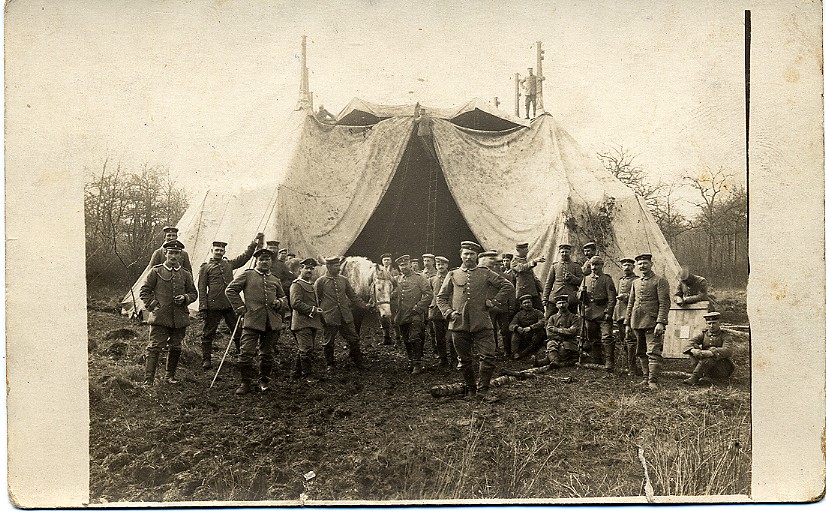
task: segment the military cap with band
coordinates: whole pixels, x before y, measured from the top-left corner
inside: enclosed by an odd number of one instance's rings
[[[511,260],[515,257],[514,256],[512,253],[505,253],[502,255],[502,259],[506,259]]]
[[[406,255],[402,255],[395,259],[396,264],[409,263],[411,262],[411,258],[410,255],[404,254]]]
[[[566,243],[562,243],[558,245],[559,250],[560,249],[565,248],[571,249],[572,247],[570,244]]]
[[[392,254],[390,253],[384,253],[380,255],[380,260],[386,258],[391,258],[392,260]]]
[[[532,295],[528,294],[524,294],[518,298],[518,302],[520,303],[525,300],[531,300],[533,299]]]
[[[279,254],[284,253],[286,254],[288,251],[288,249],[286,248],[281,248],[278,252]]]
[[[498,252],[495,250],[490,250],[479,253],[478,257],[482,258],[487,257],[494,257],[494,258],[498,256]]]
[[[267,248],[273,251],[273,252],[277,252],[278,249],[280,245],[280,241],[267,241],[266,244]]]
[[[592,241],[583,245],[583,249],[591,247],[592,248],[596,249],[597,247],[596,243]]]
[[[303,260],[299,263],[303,266],[309,266],[314,267],[318,266],[318,262],[313,258],[307,258]]]
[[[289,258],[295,258],[296,256],[296,254],[294,253],[289,253],[287,254]]]
[[[604,264],[605,262],[602,256],[597,255],[593,256],[589,259],[590,264],[594,265],[595,264]]]
[[[179,232],[179,229],[175,227],[171,226],[166,226],[161,230],[164,232],[175,232],[175,233]]]
[[[646,260],[651,261],[652,259],[652,254],[646,254],[641,254],[636,256],[635,259],[637,261]]]
[[[718,312],[709,312],[703,315],[704,319],[709,320],[719,320],[721,316],[722,315]]]
[[[226,248],[227,244],[227,242],[217,241],[213,241],[212,244],[213,247]]]
[[[180,251],[184,249],[185,247],[183,243],[181,241],[177,240],[172,240],[167,242],[166,242],[161,246],[166,250],[176,250]]]
[[[528,248],[529,244],[528,242],[520,242],[515,245],[515,248],[520,249]]]
[[[461,249],[464,249],[471,250],[477,253],[477,254],[483,250],[479,244],[472,241],[463,241],[460,245]]]
[[[435,261],[440,262],[442,262],[446,264],[449,264],[449,259],[443,256],[435,256]]]
[[[563,294],[555,297],[554,302],[559,302],[561,301],[568,302],[568,295]]]
[[[621,259],[620,258],[619,262],[622,263],[628,262],[633,264],[635,261],[634,259],[629,257],[626,257]]]
[[[419,259],[415,258],[411,258],[410,260],[411,264],[413,262],[419,262]]]
[[[259,258],[263,255],[268,255],[271,259],[274,255],[274,251],[269,247],[264,247],[257,249],[253,254],[253,256]]]
[[[427,253],[422,255],[422,259],[426,259],[430,258],[431,259],[435,259],[435,255],[433,254]]]
[[[335,256],[331,257],[328,257],[324,259],[325,263],[325,265],[335,264],[339,264],[342,262],[343,258],[340,256]]]

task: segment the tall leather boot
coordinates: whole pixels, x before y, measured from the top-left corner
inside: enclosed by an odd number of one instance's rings
[[[495,367],[481,367],[479,373],[479,381],[477,391],[480,393],[484,393],[488,392],[490,386],[490,382]]]
[[[159,357],[159,352],[147,352],[145,372],[144,386],[150,386],[154,385],[154,379]]]
[[[273,365],[272,361],[264,361],[262,360],[259,365],[259,387],[262,392],[270,391],[270,375],[272,371]]]
[[[598,365],[602,365],[605,363],[603,349],[603,345],[600,340],[599,342],[594,342],[591,347],[590,356],[592,363]]]
[[[240,364],[237,366],[240,377],[240,384],[234,393],[237,395],[243,395],[247,394],[251,391],[250,382],[252,375],[253,369],[250,364]]]
[[[301,371],[303,378],[312,378],[312,358],[309,356],[300,356]]]
[[[641,376],[642,372],[636,356],[636,345],[631,345],[627,344],[626,349],[628,360],[628,364],[629,374],[632,375]]]
[[[201,345],[202,357],[202,369],[210,369],[212,366],[211,362],[212,346],[212,340],[204,340]]]
[[[658,378],[659,372],[660,374],[661,364],[658,362],[649,361],[648,365],[649,367],[648,385],[649,389],[654,390],[659,390]]]
[[[323,346],[323,352],[327,368],[330,370],[335,367],[334,346],[331,342],[330,344]]]
[[[412,375],[421,374],[422,370],[422,362],[424,346],[424,339],[419,339],[411,342],[412,358],[412,362],[413,366],[412,371]]]
[[[178,384],[179,380],[176,379],[175,375],[181,353],[181,350],[170,350],[168,356],[167,360],[166,367],[165,381],[170,384]]]
[[[475,397],[477,392],[476,375],[473,366],[472,360],[460,361],[462,364],[462,369],[461,369],[466,388],[466,396],[470,398]]]
[[[614,352],[614,345],[612,341],[611,343],[603,344],[604,349],[605,363],[605,370],[609,372],[613,372],[615,367]]]
[[[639,360],[643,378],[642,383],[643,386],[648,386],[649,380],[649,359],[646,357],[640,357]]]

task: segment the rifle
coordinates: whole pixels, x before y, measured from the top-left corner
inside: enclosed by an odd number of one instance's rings
[[[589,350],[591,345],[588,332],[587,324],[585,316],[585,309],[590,302],[584,278],[582,284],[579,290],[579,302],[578,306],[580,318],[580,324],[579,331],[577,336],[579,353],[578,358],[578,365],[582,364],[584,359],[589,358]]]

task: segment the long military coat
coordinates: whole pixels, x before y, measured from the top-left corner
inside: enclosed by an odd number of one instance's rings
[[[453,312],[458,313],[449,320],[448,329],[452,331],[477,332],[494,329],[490,316],[490,309],[486,304],[489,289],[495,289],[496,293],[492,300],[494,306],[508,303],[508,294],[514,294],[514,288],[506,278],[487,268],[477,266],[472,269],[462,267],[449,271],[437,295],[437,305],[445,318],[450,317]]]
[[[340,275],[335,276],[323,275],[315,282],[314,286],[322,311],[322,320],[324,324],[331,326],[338,326],[344,323],[354,323],[352,305],[366,309],[366,304],[356,294],[347,278]]]
[[[647,329],[654,328],[657,323],[668,324],[668,312],[670,308],[670,288],[666,279],[652,272],[647,276],[643,276],[633,281],[631,288],[625,320],[625,325],[629,325],[634,329]]]
[[[165,254],[163,247],[160,247],[154,251],[150,259],[148,266],[153,267],[160,265],[164,263],[166,259]],[[181,266],[186,269],[192,274],[192,268],[189,256],[186,250],[181,250],[181,254],[180,258]]]
[[[514,296],[519,297],[528,294],[531,296],[539,297],[542,292],[533,269],[534,267],[525,257],[515,256],[511,263],[511,270],[515,278],[515,291]]]
[[[569,296],[569,303],[575,302],[577,290],[583,279],[583,274],[581,266],[573,261],[553,261],[547,277],[542,296],[542,303],[553,302],[557,296],[564,294]],[[567,272],[568,278],[567,282],[564,278]]]
[[[616,321],[625,320],[631,286],[633,281],[639,277],[635,274],[629,277],[624,275],[618,279],[617,299],[613,315],[613,320]]]
[[[227,287],[225,293],[233,309],[237,311],[243,305],[246,309],[243,325],[244,328],[265,332],[268,321],[272,330],[283,330],[283,313],[288,309],[287,300],[279,279],[272,273],[263,273],[255,269],[248,269],[236,277]],[[240,296],[240,292],[244,293],[243,302]]]
[[[437,305],[437,295],[447,274],[441,275],[437,273],[437,274],[429,278],[429,283],[432,293],[432,299],[429,308],[429,320],[445,320],[440,310]]]
[[[240,268],[249,261],[257,244],[253,242],[248,247],[244,253],[230,260],[226,258],[218,261],[211,259],[201,265],[199,272],[198,288],[199,296],[199,310],[220,310],[232,308],[225,294],[226,286],[233,281],[233,270]]]
[[[291,328],[294,332],[305,328],[311,328],[320,329],[322,325],[320,313],[317,309],[319,304],[313,285],[299,278],[294,281],[290,288],[290,303],[294,313],[292,315]]]
[[[422,321],[426,319],[425,313],[430,303],[433,299],[433,293],[427,280],[423,275],[414,272],[409,275],[402,274],[396,278],[396,286],[391,296],[391,309],[393,313],[393,320],[399,325],[410,323],[416,320]]]
[[[593,272],[583,279],[582,286],[585,290],[587,294],[589,303],[586,306],[584,312],[585,318],[589,320],[602,320],[607,313],[610,319],[616,302],[616,298],[617,292],[613,280],[609,275],[604,273],[597,277]]]
[[[148,321],[150,325],[164,326],[172,328],[180,328],[190,325],[189,312],[187,306],[196,300],[198,295],[191,273],[182,267],[173,269],[161,264],[153,267],[150,271],[139,292],[140,298],[146,305],[148,310],[157,304],[157,308],[149,313]],[[173,298],[180,295],[185,295],[184,304],[175,304]]]

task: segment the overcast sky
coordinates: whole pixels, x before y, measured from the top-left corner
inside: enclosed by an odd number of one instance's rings
[[[459,105],[472,98],[500,98],[504,110],[513,113],[514,74],[535,66],[535,40],[544,41],[545,106],[589,152],[620,143],[638,156],[636,162],[657,179],[676,182],[683,174],[724,166],[744,181],[743,6],[738,2],[593,2],[442,2],[333,1],[307,8],[303,2],[208,2],[90,1],[74,3],[32,1],[11,3],[6,21],[7,53],[18,56],[9,66],[25,62],[14,86],[27,87],[25,113],[35,132],[63,149],[60,160],[73,167],[98,169],[106,157],[134,168],[143,163],[168,166],[181,183],[193,190],[215,176],[227,176],[250,163],[258,149],[277,133],[279,123],[297,104],[300,36],[306,33],[311,86],[316,103],[337,114],[353,96],[384,103],[420,103],[440,107]]]

